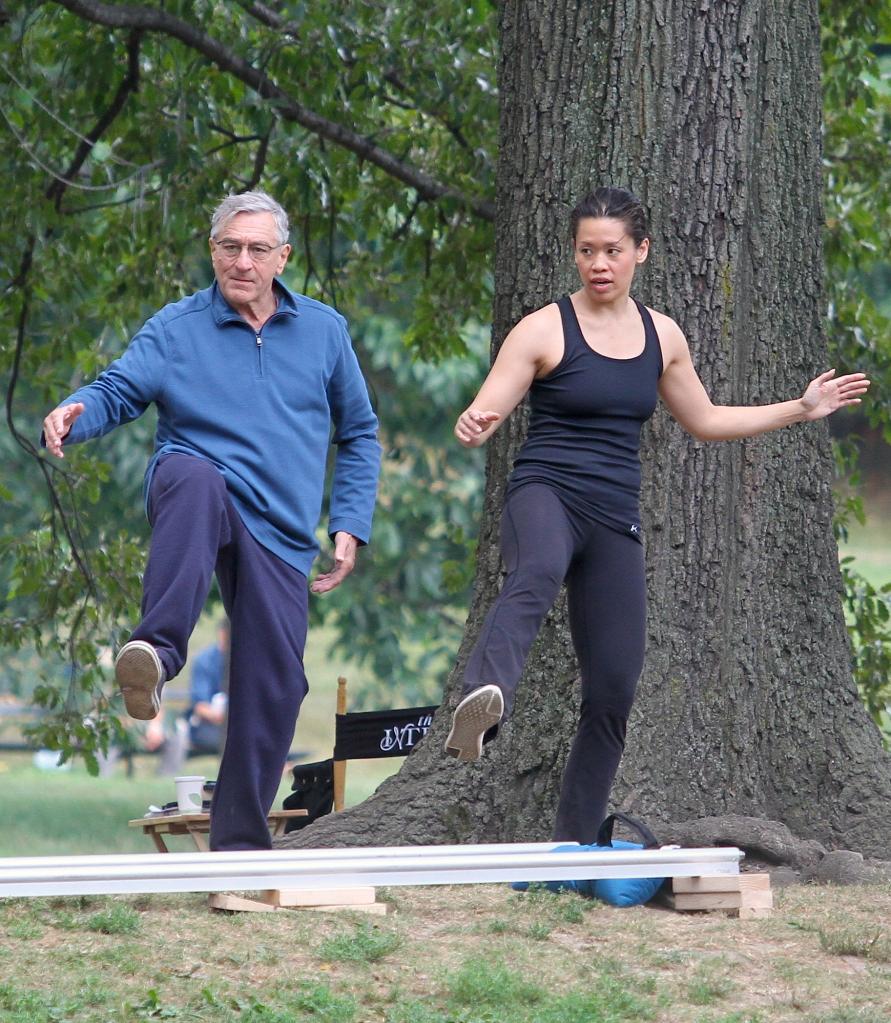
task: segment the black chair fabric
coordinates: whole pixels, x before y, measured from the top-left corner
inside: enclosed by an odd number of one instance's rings
[[[356,712],[335,715],[335,733],[334,760],[373,759],[407,755],[418,741],[426,734],[437,706],[391,710]]]

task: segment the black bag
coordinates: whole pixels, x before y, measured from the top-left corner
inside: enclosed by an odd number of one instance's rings
[[[293,818],[287,821],[285,828],[285,834],[303,828],[318,818],[331,812],[333,805],[333,758],[322,761],[294,766],[292,770],[293,780],[292,791],[283,802],[283,809],[307,809],[307,816]]]

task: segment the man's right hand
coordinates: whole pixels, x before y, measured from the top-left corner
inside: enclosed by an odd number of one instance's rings
[[[78,402],[57,407],[45,418],[43,425],[44,437],[47,450],[56,457],[63,458],[62,443],[76,420],[82,413],[85,407],[83,403]]]

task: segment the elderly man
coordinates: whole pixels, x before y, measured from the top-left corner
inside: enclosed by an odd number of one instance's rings
[[[334,565],[309,587],[318,594],[337,587],[354,567],[357,547],[369,540],[380,458],[376,421],[343,318],[330,307],[288,290],[278,278],[290,254],[286,211],[266,193],[252,192],[226,197],[213,213],[209,242],[216,283],[164,308],[147,321],[121,356],[93,382],[66,398],[44,421],[44,442],[51,454],[63,458],[63,445],[97,437],[139,416],[152,401],[159,408],[155,449],[146,473],[144,495],[153,534],[144,578],[141,622],[115,658],[116,677],[130,716],[147,721],[158,713],[162,686],[184,667],[189,637],[204,605],[214,570],[231,624],[228,732],[211,811],[211,848],[219,851],[270,847],[266,817],[275,795],[307,685],[303,667],[310,567],[318,551],[315,531],[321,508],[329,443],[337,445],[327,529],[334,542]]]

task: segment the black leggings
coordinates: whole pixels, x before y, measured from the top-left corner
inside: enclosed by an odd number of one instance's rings
[[[644,659],[646,594],[643,548],[637,540],[570,510],[550,487],[542,484],[526,484],[512,493],[505,504],[501,527],[501,552],[508,572],[499,596],[490,609],[465,671],[464,693],[488,683],[497,683],[504,694],[506,717],[511,712],[525,660],[543,620],[557,598],[562,584],[567,583],[570,628],[582,680],[582,698],[579,724],[564,773],[553,836],[555,840],[592,843],[605,814],[609,793],[624,747],[626,726]]]

